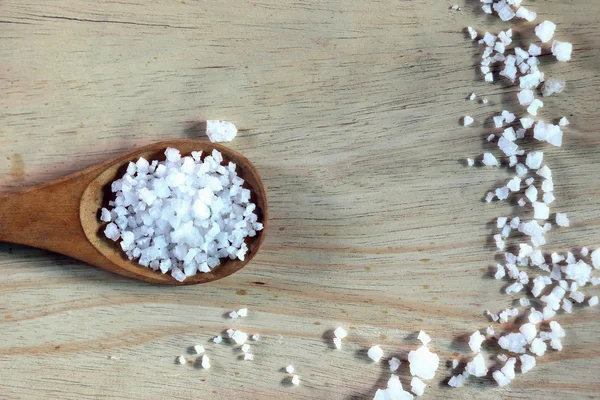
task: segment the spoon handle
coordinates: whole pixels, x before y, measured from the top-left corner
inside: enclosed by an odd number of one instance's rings
[[[81,224],[79,215],[80,201],[83,192],[91,179],[90,174],[81,172],[23,191],[0,196],[0,241],[15,243],[48,250],[88,262],[93,263],[102,256],[89,242],[86,237]]]

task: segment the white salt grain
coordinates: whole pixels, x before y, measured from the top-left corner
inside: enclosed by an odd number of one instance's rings
[[[294,365],[288,365],[285,369],[287,373],[292,374],[294,373],[295,369],[293,366]]]
[[[592,252],[591,255],[592,264],[595,269],[599,269],[600,267],[600,248]]]
[[[539,338],[535,338],[532,342],[530,346],[530,351],[534,354],[538,356],[542,356],[546,353],[547,347],[546,343]]]
[[[432,379],[434,376],[439,364],[439,358],[436,353],[432,353],[426,346],[422,346],[415,350],[409,352],[408,359],[410,366],[410,372],[412,376],[417,376],[423,379]]]
[[[469,343],[468,343],[471,350],[472,351],[477,353],[481,351],[481,346],[482,344],[485,340],[485,336],[483,335],[478,331],[475,331],[470,337]]]
[[[202,368],[206,369],[210,369],[211,367],[210,360],[208,356],[207,355],[203,355],[201,360],[201,364]]]
[[[522,89],[517,95],[520,104],[523,105],[530,105],[534,100],[534,94],[532,90],[528,89]]]
[[[248,339],[248,335],[242,331],[236,330],[231,337],[232,340],[236,342],[235,343],[239,345],[243,345],[246,341]]]
[[[177,363],[181,364],[185,364],[186,362],[186,360],[184,356],[178,356],[176,360]]]
[[[423,331],[420,331],[417,337],[418,340],[421,341],[424,346],[427,346],[431,341],[431,337]]]
[[[466,370],[469,374],[477,377],[481,377],[487,375],[488,369],[485,364],[485,360],[481,354],[478,354],[473,360],[467,363]]]
[[[212,339],[213,342],[217,344],[221,343],[222,341],[222,337],[219,335]]]
[[[243,346],[242,344],[241,350],[243,353],[247,353],[249,351],[250,347],[250,345],[246,343]]]
[[[254,360],[254,354],[247,353],[245,354],[244,355],[244,360],[246,361],[250,361]]]
[[[375,362],[379,362],[383,356],[383,350],[378,345],[374,345],[376,346],[373,346],[369,349],[367,354],[369,358]]]
[[[538,38],[544,43],[545,43],[551,40],[555,32],[556,26],[553,22],[549,21],[545,21],[535,27],[535,33]]]
[[[344,328],[340,327],[339,327],[334,330],[334,336],[340,339],[345,339],[343,338],[347,337],[347,332]]]
[[[536,361],[535,357],[532,356],[527,354],[524,354],[520,356],[521,366],[521,371],[522,373],[526,373],[532,369],[536,365]]]
[[[233,123],[225,121],[215,120],[206,120],[206,133],[209,138],[210,142],[229,142],[233,140],[237,134],[237,129]]]
[[[572,44],[567,42],[563,42],[555,40],[552,44],[551,50],[553,55],[555,56],[558,61],[565,62],[571,60],[572,48]]]
[[[498,161],[494,155],[486,152],[487,153],[484,153],[483,159],[482,161],[484,165],[489,166],[498,166],[500,165]]]
[[[195,345],[194,348],[194,350],[196,354],[200,354],[204,353],[205,349],[203,345]]]
[[[426,386],[426,384],[417,377],[413,377],[411,381],[411,391],[418,396],[422,396],[424,393]]]
[[[469,116],[465,116],[463,119],[463,124],[464,126],[468,126],[472,124],[474,121],[474,119],[473,118]]]
[[[543,103],[542,101],[538,99],[534,99],[530,105],[528,106],[527,111],[530,114],[536,116],[539,108],[542,108],[544,104]]]
[[[566,82],[564,81],[552,78],[547,78],[549,79],[545,80],[544,85],[542,89],[542,94],[545,98],[546,97],[550,96],[556,93],[559,93],[563,91],[566,85]]]
[[[566,126],[570,124],[570,123],[566,117],[562,117],[559,122],[559,126]]]
[[[568,227],[569,225],[569,221],[568,217],[566,213],[556,213],[556,224],[562,227]]]
[[[391,373],[392,372],[394,372],[398,370],[401,364],[401,362],[398,358],[394,357],[392,357],[389,361],[389,365]]]
[[[593,296],[589,298],[588,303],[588,304],[590,307],[598,305],[599,301],[599,300],[598,296]]]
[[[336,349],[341,349],[342,345],[342,340],[338,337],[334,337],[333,340],[334,345]]]
[[[291,380],[291,381],[294,386],[298,386],[300,383],[300,379],[298,375],[293,375],[292,379]]]
[[[238,316],[244,318],[242,317],[247,317],[248,313],[248,309],[247,308],[243,308],[237,311]]]
[[[448,382],[448,385],[452,387],[458,388],[462,387],[465,381],[465,377],[462,375],[457,375],[451,377]]]

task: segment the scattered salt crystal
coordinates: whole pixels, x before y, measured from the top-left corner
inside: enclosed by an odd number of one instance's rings
[[[551,40],[555,32],[556,26],[553,22],[549,21],[545,21],[535,27],[535,33],[538,38],[544,43],[545,43]]]
[[[205,352],[204,346],[200,345],[195,345],[194,348],[195,353],[197,354],[201,354]]]
[[[411,391],[418,396],[422,396],[424,393],[426,386],[426,384],[417,377],[416,376],[412,378],[411,383]]]
[[[389,365],[391,373],[392,372],[394,372],[398,370],[401,364],[401,362],[398,358],[394,357],[392,357],[389,361]]]
[[[476,99],[476,94],[474,93],[472,93],[469,98],[472,101]],[[471,27],[467,27],[470,28],[470,32],[472,29]],[[477,35],[475,31],[475,36]]]
[[[448,384],[449,386],[457,388],[462,387],[465,381],[465,377],[462,375],[455,375],[457,376],[453,376],[449,379]]]
[[[500,128],[503,127],[504,118],[501,114],[500,116],[494,116],[493,118],[494,124],[496,128]]]
[[[184,356],[178,356],[176,360],[177,363],[181,364],[185,364],[186,362],[186,360]]]
[[[485,336],[483,335],[478,331],[476,331],[470,336],[469,345],[472,351],[477,353],[481,351],[481,346],[482,344],[485,340]]]
[[[486,104],[488,103],[488,99],[487,98],[483,98],[481,101],[482,104]]]
[[[254,360],[254,354],[246,353],[244,355],[244,360],[246,361],[250,361]]]
[[[233,311],[229,313],[230,318],[235,319],[239,318],[239,316],[237,312],[235,311]]]
[[[504,267],[500,264],[497,264],[497,270],[495,274],[495,279],[501,279],[506,275]]]
[[[248,309],[247,308],[243,308],[239,310],[238,309],[237,313],[239,317],[247,317],[248,313]]]
[[[466,370],[469,374],[477,377],[481,377],[487,375],[488,369],[485,364],[485,361],[482,354],[478,354],[473,360],[467,363]]]
[[[535,202],[533,203],[534,211],[534,219],[539,219],[544,220],[549,218],[550,209],[549,208],[545,203],[541,202]]]
[[[293,366],[294,365],[288,365],[285,369],[287,373],[292,374],[294,373],[295,369]]]
[[[235,341],[236,344],[241,345],[245,343],[248,338],[248,335],[242,331],[236,330],[231,337],[231,339]]]
[[[566,213],[556,213],[556,224],[562,227],[568,227],[569,225],[569,221],[568,217]]]
[[[590,307],[598,305],[599,301],[599,300],[598,296],[593,296],[589,298],[588,303]]]
[[[338,337],[334,337],[333,340],[334,345],[336,349],[341,349],[342,345],[342,340]]]
[[[436,353],[432,353],[426,346],[422,346],[415,350],[411,351],[408,356],[408,360],[410,364],[410,371],[411,375],[424,379],[432,379],[434,376],[439,364],[439,358]]]
[[[563,298],[561,307],[565,312],[570,313],[572,312],[572,302],[565,298]]]
[[[542,101],[538,99],[534,99],[530,105],[528,106],[527,111],[530,114],[536,116],[537,114],[538,109],[543,107],[543,103]]]
[[[242,344],[241,350],[243,353],[247,353],[249,351],[250,347],[250,345],[246,343],[243,346]]]
[[[509,192],[509,190],[507,186],[506,186],[496,189],[495,193],[496,197],[500,200],[506,200],[504,199],[508,198]]]
[[[423,331],[420,331],[417,337],[418,340],[421,341],[424,346],[427,346],[431,341],[431,337]]]
[[[488,203],[492,201],[495,197],[495,194],[492,192],[488,192],[485,199]]]
[[[484,78],[486,82],[492,82],[494,81],[493,76],[491,72],[489,72],[485,74]]]
[[[516,353],[525,353],[525,346],[527,343],[525,336],[521,333],[509,333],[508,335],[500,337],[498,341],[499,346],[504,349],[511,352]]]
[[[369,349],[367,354],[369,358],[373,360],[375,362],[379,362],[383,356],[383,350],[378,345],[374,345],[376,346],[373,346]]]
[[[298,375],[293,375],[292,379],[291,380],[292,384],[296,386],[298,386],[300,383],[300,379]]]
[[[551,49],[552,53],[556,58],[559,61],[565,62],[571,60],[572,48],[572,44],[567,42],[563,42],[555,40],[553,41]]]
[[[474,166],[474,159],[470,158],[467,158],[467,162],[468,166]]]
[[[540,151],[535,151],[528,153],[528,154],[526,158],[526,166],[532,169],[539,169],[543,160],[544,153]]]
[[[592,264],[595,269],[599,269],[600,267],[600,248],[595,250],[591,253]]]
[[[201,364],[202,368],[206,369],[210,369],[211,367],[210,360],[208,356],[207,355],[203,355],[201,360]]]
[[[539,338],[535,338],[531,343],[530,347],[530,351],[534,354],[538,356],[543,356],[545,353],[547,349],[547,345],[546,344],[543,340]]]
[[[528,52],[531,56],[537,56],[541,55],[541,47],[538,46],[533,43],[531,43],[529,47]]]
[[[520,104],[523,105],[530,105],[534,100],[534,94],[532,90],[530,89],[522,89],[517,95]]]
[[[343,338],[347,337],[347,332],[344,328],[340,327],[339,327],[334,330],[334,336],[340,339],[345,339]]]
[[[211,340],[215,343],[218,344],[222,342],[222,337],[220,335],[215,337]]]
[[[459,360],[457,359],[453,359],[452,362],[452,369],[456,369],[457,368],[459,364]]]
[[[534,12],[529,10],[524,7],[519,7],[516,12],[516,17],[524,19],[530,22],[534,21],[537,17],[537,14]]]
[[[559,122],[559,126],[565,126],[569,125],[569,122],[567,118],[566,117],[562,117]]]
[[[523,176],[527,174],[528,170],[522,163],[518,163],[515,167],[516,172],[519,176]]]
[[[469,116],[465,116],[463,119],[463,124],[464,126],[468,126],[472,124],[474,121],[474,119],[473,118]]]
[[[521,371],[522,373],[526,373],[532,369],[536,365],[536,361],[535,357],[532,356],[527,354],[524,354],[520,356],[521,366]]]
[[[233,140],[237,134],[237,130],[234,124],[230,122],[217,120],[206,120],[206,133],[209,138],[211,142],[228,142]]]
[[[521,124],[524,129],[528,129],[532,127],[534,124],[534,119],[527,117],[523,117],[525,118],[521,118],[520,121]]]
[[[489,136],[488,134],[487,140],[488,142],[492,142],[495,138],[496,136],[494,134],[490,134]]]
[[[578,291],[571,291],[569,297],[571,298],[577,302],[577,303],[581,303],[584,301],[585,297],[585,296],[582,292]]]
[[[498,161],[494,155],[486,152],[487,153],[484,153],[483,159],[482,161],[484,165],[489,166],[498,166],[500,165]]]
[[[550,96],[556,93],[559,93],[563,91],[566,85],[566,82],[564,81],[552,78],[547,78],[549,79],[545,80],[544,85],[542,89],[542,94],[545,98],[546,97]]]
[[[533,186],[529,186],[526,190],[525,192],[525,196],[531,201],[529,202],[535,203],[537,200],[538,192],[537,188]]]
[[[529,307],[531,304],[529,299],[525,298],[521,298],[520,300],[519,298],[520,305],[524,307]]]

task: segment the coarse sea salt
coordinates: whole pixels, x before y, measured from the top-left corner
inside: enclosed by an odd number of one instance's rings
[[[208,137],[211,142],[229,142],[233,140],[236,136],[238,131],[234,124],[230,122],[226,121],[216,120],[206,120],[206,133]]]
[[[224,166],[222,154],[216,150],[202,160],[200,152],[193,152],[191,156],[182,156],[177,149],[169,148],[165,151],[166,161],[150,163],[143,158],[129,164],[126,173],[110,185],[115,197],[112,210],[102,209],[102,219],[108,223],[104,232],[107,238],[116,241],[120,239],[120,246],[130,260],[136,259],[140,265],[165,273],[169,273],[180,282],[198,273],[209,272],[221,263],[222,258],[245,260],[248,249],[245,239],[256,235],[263,227],[255,213],[256,205],[250,201],[251,191],[243,187],[245,181],[237,175],[235,164],[230,162]],[[230,317],[237,318],[240,312],[233,312]]]
[[[375,345],[370,348],[367,353],[368,357],[375,362],[379,362],[383,356],[383,351],[379,345]]]

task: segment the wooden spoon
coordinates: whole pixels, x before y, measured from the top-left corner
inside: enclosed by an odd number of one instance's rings
[[[115,273],[147,282],[170,285],[185,285],[205,283],[223,278],[241,269],[256,255],[266,235],[268,217],[266,191],[258,173],[250,161],[240,154],[224,146],[196,140],[171,140],[145,146],[68,176],[22,192],[0,196],[0,240],[44,249],[63,254]],[[99,220],[99,209],[115,198],[110,189],[111,182],[123,175],[129,162],[143,157],[149,160],[165,160],[164,151],[167,147],[178,148],[183,155],[188,155],[193,151],[203,151],[204,155],[216,149],[222,153],[225,162],[231,161],[236,164],[238,173],[252,193],[251,201],[256,204],[256,214],[265,227],[254,237],[246,240],[249,249],[244,261],[223,259],[220,265],[208,273],[200,273],[179,282],[170,275],[141,266],[135,261],[128,260],[117,242],[107,239],[103,233],[105,224]]]

